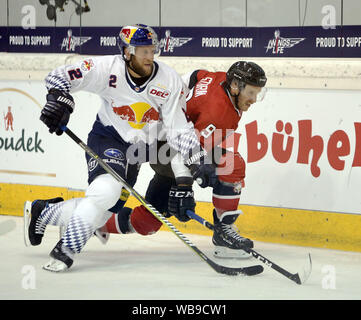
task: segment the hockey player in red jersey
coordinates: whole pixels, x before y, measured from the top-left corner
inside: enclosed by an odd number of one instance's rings
[[[234,227],[234,223],[241,212],[237,209],[245,176],[245,162],[236,149],[233,153],[219,146],[237,128],[243,112],[247,111],[255,102],[263,99],[267,79],[262,68],[255,63],[243,61],[238,61],[231,66],[227,72],[211,72],[204,70],[196,70],[184,79],[190,91],[187,97],[187,106],[186,115],[193,123],[199,134],[201,143],[212,157],[212,163],[203,166],[217,166],[217,175],[212,177],[207,181],[202,181],[201,187],[211,186],[213,190],[212,201],[214,206],[213,215],[215,229],[212,240],[215,247],[214,256],[228,258],[240,258],[250,256],[242,250],[242,246],[253,247],[253,241],[238,234]],[[170,165],[151,164],[155,174],[149,185],[145,198],[161,212],[176,216],[179,220],[184,222],[189,220],[185,209],[189,207],[187,199],[176,197],[174,190],[175,181]],[[120,213],[112,215],[105,226],[97,231],[98,237],[105,239],[109,233],[130,233],[135,231],[143,235],[152,234],[161,228],[161,223],[141,205],[133,209],[125,207]]]

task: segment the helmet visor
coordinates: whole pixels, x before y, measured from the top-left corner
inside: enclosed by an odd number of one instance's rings
[[[263,100],[266,94],[267,90],[267,88],[263,87],[259,87],[246,84],[240,91],[241,95],[245,97],[247,100],[251,100],[255,102],[259,102]]]
[[[137,46],[129,46],[128,49],[130,54],[135,56],[140,59],[152,59],[157,58],[160,54],[159,46],[156,44],[157,45]]]
[[[132,54],[141,59],[153,59],[158,57],[160,52],[159,47],[158,45],[150,45],[148,46],[139,46],[133,48],[135,49],[131,51],[135,52]]]

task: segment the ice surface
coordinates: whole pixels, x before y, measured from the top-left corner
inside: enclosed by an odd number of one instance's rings
[[[95,236],[89,240],[82,253],[77,256],[71,269],[64,273],[52,273],[44,270],[40,267],[49,260],[49,253],[59,239],[58,228],[51,226],[47,228],[42,244],[36,247],[25,247],[22,234],[23,222],[21,217],[0,216],[0,226],[16,227],[5,234],[0,234],[0,300],[15,299],[87,299],[152,300],[318,300],[359,300],[361,296],[361,276],[359,272],[361,263],[361,253],[281,245],[255,241],[255,250],[264,256],[292,273],[297,272],[306,261],[308,252],[312,254],[313,270],[309,279],[304,285],[298,285],[266,266],[264,273],[252,277],[240,276],[234,277],[218,274],[212,269],[171,232],[162,232],[146,237],[138,235],[111,235],[108,243],[103,246]],[[213,260],[219,264],[231,266],[242,266],[258,264],[254,258],[241,261],[229,261],[212,258],[212,246],[210,237],[188,234],[188,238]]]

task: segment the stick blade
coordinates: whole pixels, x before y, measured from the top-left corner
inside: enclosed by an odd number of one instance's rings
[[[257,275],[263,272],[264,270],[263,266],[259,265],[255,265],[246,267],[237,268],[233,268],[217,265],[219,266],[214,266],[214,269],[219,273],[234,276],[241,275],[252,276]]]
[[[300,272],[296,273],[297,274],[292,275],[291,280],[295,281],[296,283],[300,285],[305,283],[308,279],[312,271],[312,261],[310,253],[308,255],[307,261]]]

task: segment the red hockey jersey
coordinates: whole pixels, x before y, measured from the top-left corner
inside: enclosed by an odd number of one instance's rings
[[[232,134],[237,128],[243,112],[236,109],[222,84],[226,81],[226,72],[209,72],[205,70],[200,70],[197,74],[197,81],[188,96],[187,101],[187,108],[186,113],[190,120],[194,123],[194,127],[199,131],[201,143],[207,151],[218,145],[228,136]]]

